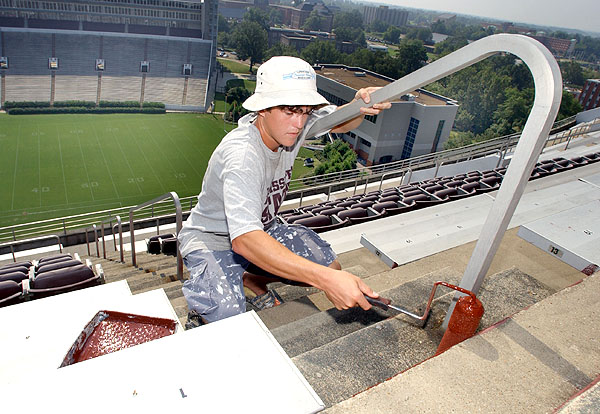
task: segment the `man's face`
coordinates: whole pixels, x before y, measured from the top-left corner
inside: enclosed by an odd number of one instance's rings
[[[268,148],[275,152],[281,146],[292,146],[296,141],[299,135],[303,129],[309,116],[312,112],[314,108],[311,106],[279,106],[264,110],[259,112],[259,121],[257,125],[261,134],[263,141]]]

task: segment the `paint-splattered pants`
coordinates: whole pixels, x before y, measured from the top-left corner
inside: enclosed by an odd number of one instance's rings
[[[183,285],[183,292],[190,310],[196,310],[208,323],[245,312],[246,308],[242,277],[245,271],[250,264],[246,259],[230,250],[223,251],[195,250],[184,257],[184,262],[190,273],[190,277]],[[337,257],[328,243],[323,240],[313,231],[300,225],[276,223],[266,232],[294,253],[311,261],[328,267]],[[282,282],[292,282],[281,278]]]

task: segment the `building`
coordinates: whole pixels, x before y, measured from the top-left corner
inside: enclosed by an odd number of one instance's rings
[[[304,2],[297,7],[286,6],[271,4],[270,7],[275,9],[281,13],[282,20],[282,24],[289,26],[295,29],[302,29],[306,21],[313,11],[318,14],[321,19],[319,31],[331,32],[333,24],[333,14],[328,7],[323,4],[322,0],[309,0]]]
[[[295,29],[274,27],[270,27],[268,31],[268,46],[270,48],[279,43],[295,47],[299,52],[311,42],[315,40],[330,41],[335,41],[335,36],[328,32],[314,31],[310,31],[299,29]]]
[[[384,163],[439,151],[449,137],[459,105],[452,100],[422,89],[419,89],[393,102],[391,108],[376,116],[366,116],[360,127],[341,136],[357,153],[360,159],[367,165]],[[320,93],[333,104],[342,105],[352,100],[358,89],[370,86],[385,86],[395,80],[360,68],[326,64],[316,67],[317,79],[317,87]]]
[[[555,57],[559,57],[561,58],[565,57],[569,57],[573,54],[576,43],[576,39],[566,39],[556,38],[540,35],[531,35],[531,37],[537,40],[546,46],[552,53]]]
[[[214,76],[217,29],[217,1],[121,0],[67,0],[59,2],[4,0],[0,3],[0,70],[0,105],[7,101],[45,101],[82,100],[98,102],[102,100],[153,102],[163,102],[167,108],[203,111],[209,108],[214,92]]]
[[[363,24],[368,25],[378,20],[379,21],[387,23],[391,25],[400,27],[407,25],[408,15],[408,11],[394,8],[390,8],[387,6],[380,6],[376,7],[372,6],[365,6],[363,9]]]
[[[84,0],[70,0],[50,2],[38,0],[23,2],[16,0],[5,0],[0,5],[0,26],[5,27],[78,30],[85,31],[117,32],[201,38],[208,40],[216,36],[216,1],[208,0],[204,1],[134,0],[96,0],[92,2]]]
[[[584,111],[600,107],[600,79],[587,79],[582,89],[581,93],[579,97],[579,101],[583,107]]]

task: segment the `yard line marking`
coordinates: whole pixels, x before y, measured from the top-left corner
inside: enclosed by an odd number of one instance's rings
[[[170,135],[168,131],[164,129],[161,124],[161,128],[163,131],[163,133],[171,143],[173,145],[177,148],[177,152],[181,154],[183,159],[187,162],[198,176],[198,177],[202,177],[203,175],[198,172],[194,166],[194,163],[190,162],[190,161],[185,154],[180,151],[178,146],[176,146],[174,142],[173,143]],[[183,136],[191,142],[192,142],[190,138],[187,135],[183,134]],[[154,139],[153,140],[155,143]]]
[[[76,134],[80,150],[83,162],[83,164],[86,174],[88,184],[90,182],[90,178],[88,172],[86,164],[85,156],[84,156],[81,144],[80,135],[79,137],[79,132],[75,131]],[[92,201],[95,201],[94,195],[91,186],[89,186],[90,192],[92,197]]]
[[[66,180],[63,161],[61,146],[61,142],[60,131],[56,125],[58,144],[60,159],[60,161],[63,179],[63,183],[65,190],[65,198],[67,206],[69,204],[67,190]]]
[[[18,161],[19,144],[20,140],[20,135],[21,123],[20,121],[18,125],[17,140],[16,150],[15,161],[14,169],[13,186],[11,205],[11,210],[14,210],[14,203],[15,195],[16,181]]]
[[[160,185],[164,194],[165,193],[168,192],[157,174],[153,166],[149,161],[146,156],[145,152],[143,150],[139,145],[137,139],[136,140],[134,134],[131,133],[131,129],[129,124],[126,124],[127,132],[128,132],[132,138],[138,150],[143,156],[156,178]]]
[[[111,171],[106,158],[96,130],[93,123],[91,126],[99,146],[100,150],[101,153],[108,172],[108,174],[116,194],[117,198],[120,198],[117,188],[112,176]]]
[[[122,148],[120,143],[118,139],[115,139],[114,134],[113,135],[113,139],[116,141],[119,148],[125,160],[130,171],[132,177],[136,177],[136,176],[132,169],[128,159],[125,153]],[[136,184],[141,195],[143,195],[143,192],[138,182],[134,179],[135,184]]]

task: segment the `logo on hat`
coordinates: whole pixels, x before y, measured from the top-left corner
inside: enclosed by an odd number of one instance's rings
[[[308,70],[296,70],[296,71],[282,75],[282,79],[285,80],[293,79],[298,80],[311,80],[315,78],[315,74],[312,73]]]

